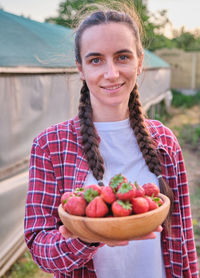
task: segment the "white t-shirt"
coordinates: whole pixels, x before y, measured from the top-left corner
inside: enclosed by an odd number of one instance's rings
[[[108,185],[110,178],[116,174],[120,173],[126,176],[128,180],[133,182],[136,181],[141,185],[142,185],[148,182],[153,182],[158,185],[158,180],[156,176],[149,171],[139,147],[135,136],[129,124],[129,119],[115,122],[95,122],[94,124],[101,139],[100,146],[100,152],[104,160],[105,172],[103,180],[104,184]],[[166,278],[165,273],[160,238],[160,233],[156,233],[157,235],[156,239],[136,241],[130,241],[127,246],[119,247],[110,247],[106,245],[98,249],[97,253],[93,256],[94,264],[98,278],[158,278]],[[90,170],[85,182],[85,185],[97,183]]]

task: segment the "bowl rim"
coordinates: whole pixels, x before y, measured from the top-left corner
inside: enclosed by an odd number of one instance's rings
[[[58,208],[58,213],[62,213],[62,215],[66,215],[67,217],[78,221],[79,220],[83,220],[89,222],[98,221],[99,223],[102,222],[113,222],[119,219],[122,221],[128,219],[138,219],[145,216],[146,217],[155,213],[155,212],[159,212],[161,211],[170,205],[170,200],[166,195],[159,193],[158,195],[164,202],[161,206],[153,210],[138,214],[133,214],[128,216],[118,217],[112,217],[114,216],[108,217],[94,217],[80,216],[74,215],[67,213],[63,208],[61,203]]]

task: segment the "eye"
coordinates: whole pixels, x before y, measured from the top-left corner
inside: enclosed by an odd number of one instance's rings
[[[97,57],[92,59],[89,61],[93,64],[99,64],[100,62],[100,58]]]
[[[126,61],[129,57],[126,55],[121,55],[117,58],[121,61]]]

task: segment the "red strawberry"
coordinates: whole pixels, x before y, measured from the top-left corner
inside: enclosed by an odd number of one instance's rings
[[[133,212],[137,214],[141,213],[145,213],[146,212],[149,210],[149,204],[147,200],[146,201],[145,197],[137,197],[135,198],[134,198],[131,200]]]
[[[145,194],[145,192],[142,186],[140,186],[136,181],[134,184],[136,188],[136,192],[135,197],[143,197]]]
[[[164,202],[161,198],[157,196],[158,197],[154,197],[153,200],[159,205],[157,206],[161,206]]]
[[[119,217],[128,216],[132,214],[132,207],[130,202],[128,201],[124,202],[120,200],[117,200],[113,202],[111,207],[113,215],[116,217]]]
[[[83,197],[79,196],[74,196],[70,197],[65,205],[65,210],[69,213],[73,215],[77,215],[81,216],[85,215],[85,212],[87,204],[86,200]]]
[[[93,199],[101,194],[101,187],[95,184],[91,184],[93,185],[88,185],[84,187],[84,197],[87,202],[91,202]]]
[[[84,188],[82,187],[80,188],[76,188],[74,191],[74,195],[83,197],[84,199]]]
[[[150,196],[145,196],[145,199],[148,201],[149,205],[149,211],[152,210],[153,210],[159,207],[156,201],[155,202],[153,197],[152,199]]]
[[[160,191],[156,184],[152,183],[147,183],[143,185],[143,189],[145,190],[145,195],[156,197],[159,193]]]
[[[84,191],[88,190],[86,189],[91,189],[91,188],[99,193],[97,194],[100,195],[101,193],[101,187],[99,185],[95,184],[90,184],[92,185],[87,185],[84,187]]]
[[[68,199],[75,194],[72,193],[74,192],[66,192],[62,194],[61,199],[61,203],[63,207],[65,203],[66,204]]]
[[[119,186],[123,183],[128,183],[128,181],[126,177],[121,174],[116,174],[118,175],[113,176],[110,181],[109,184],[109,186],[111,186],[115,192],[118,190]]]
[[[95,197],[87,206],[86,209],[86,216],[91,217],[104,217],[107,213],[108,215],[109,210],[107,205],[106,204],[100,196]]]
[[[113,203],[116,199],[116,196],[112,188],[113,187],[107,186],[106,186],[102,187],[102,189],[101,196],[104,201],[109,204]]]
[[[122,183],[119,187],[119,189],[118,189],[116,194],[118,198],[119,199],[124,201],[131,200],[134,196],[135,198],[135,193],[136,189],[134,185],[133,186],[130,182],[128,183]]]

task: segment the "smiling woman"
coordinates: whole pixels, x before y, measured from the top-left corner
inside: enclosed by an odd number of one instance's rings
[[[77,277],[120,278],[139,277],[145,278],[154,277],[170,278],[175,277],[198,277],[198,271],[196,251],[194,242],[187,179],[180,147],[173,133],[161,123],[153,120],[145,119],[139,97],[139,92],[137,84],[137,76],[142,72],[143,50],[140,37],[140,24],[135,13],[131,16],[127,11],[121,11],[100,9],[92,13],[83,20],[76,31],[75,44],[76,63],[83,83],[80,94],[79,112],[76,117],[48,128],[35,138],[32,147],[30,166],[29,187],[27,196],[25,222],[25,240],[35,261],[45,271],[54,273],[54,277]],[[106,186],[111,177],[121,172],[128,180],[137,181],[141,184],[152,182],[160,188],[160,192],[168,196],[172,204],[170,213],[163,226],[148,234],[143,237],[125,241],[114,240],[95,242],[91,239],[86,239],[82,236],[77,237],[63,226],[58,214],[61,197],[64,192],[72,192],[75,188],[96,184]],[[134,11],[132,5],[130,11]]]
[[[133,89],[135,85],[137,76],[141,71],[143,56],[140,45],[140,56],[137,55],[137,48],[139,48],[139,44],[135,42],[135,39],[132,34],[132,30],[124,24],[114,23],[107,24],[103,24],[91,27],[85,32],[83,34],[81,40],[81,53],[82,61],[81,63],[77,61],[77,66],[80,72],[81,77],[87,84],[90,94],[90,99],[93,110],[93,121],[117,121],[126,119],[128,116],[128,104],[130,93]]]

